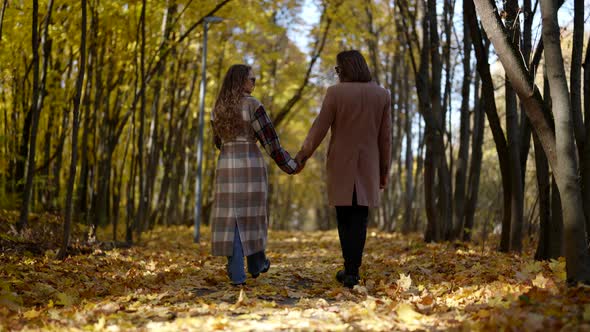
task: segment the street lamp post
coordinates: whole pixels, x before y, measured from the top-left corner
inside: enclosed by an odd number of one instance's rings
[[[195,216],[194,233],[194,242],[198,243],[200,239],[200,229],[202,206],[202,167],[204,131],[204,111],[206,87],[206,71],[207,49],[207,39],[208,25],[210,24],[221,22],[223,19],[219,17],[211,16],[206,16],[204,20],[203,50],[202,51],[202,73],[199,96],[200,101],[199,104],[199,129],[197,140],[197,165],[196,188]]]

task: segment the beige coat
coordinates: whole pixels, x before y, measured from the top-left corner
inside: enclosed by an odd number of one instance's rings
[[[343,82],[328,88],[319,114],[315,120],[303,144],[300,154],[304,160],[311,156],[327,134],[328,128],[332,131],[327,156],[327,183],[329,204],[335,206],[352,206],[353,191],[356,187],[358,205],[372,207],[379,206],[380,180],[386,181],[390,166],[391,154],[391,98],[389,92],[373,82],[364,83],[358,82]]]

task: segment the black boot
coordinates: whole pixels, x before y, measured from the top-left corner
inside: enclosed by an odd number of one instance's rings
[[[344,275],[343,281],[343,285],[348,288],[352,288],[351,289],[356,285],[359,284],[360,278],[360,276],[358,275],[350,275],[346,274],[348,275]]]
[[[357,274],[346,274],[345,270],[339,270],[336,274],[336,278],[338,282],[342,283],[345,287],[352,288],[359,283],[361,277]]]
[[[259,272],[264,273],[268,272],[268,271],[270,267],[270,260],[268,259],[266,259],[266,267]],[[260,274],[261,273],[256,273],[258,274],[253,274],[252,276],[253,278],[257,278]]]

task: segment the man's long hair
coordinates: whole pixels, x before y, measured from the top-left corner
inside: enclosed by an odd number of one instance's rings
[[[248,78],[251,67],[243,64],[235,64],[229,68],[225,76],[213,110],[214,120],[214,124],[216,133],[222,140],[227,141],[232,140],[242,132],[244,127],[244,122],[241,111],[241,105],[244,94],[244,86]]]
[[[337,56],[337,64],[340,71],[339,77],[341,82],[368,82],[372,80],[372,77],[366,61],[360,52],[356,50],[341,51]]]

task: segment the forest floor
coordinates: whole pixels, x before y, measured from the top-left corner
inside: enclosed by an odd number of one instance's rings
[[[361,284],[350,290],[341,286],[333,276],[342,264],[337,231],[295,232],[270,231],[267,254],[272,262],[271,270],[257,279],[248,279],[245,287],[230,286],[225,271],[225,258],[210,256],[209,231],[204,227],[202,244],[192,243],[192,228],[180,226],[158,228],[144,235],[140,244],[127,249],[102,249],[82,250],[63,261],[55,261],[55,249],[40,242],[35,246],[6,230],[14,218],[3,218],[0,210],[0,331],[25,330],[119,331],[123,330],[158,331],[267,331],[286,330],[323,331],[364,330],[368,331],[415,330],[526,330],[590,331],[590,287],[566,288],[565,283],[564,261],[534,262],[530,244],[522,256],[495,252],[492,245],[454,243],[426,244],[418,234],[408,236],[369,231],[361,276]],[[54,224],[55,230],[46,230],[45,235],[57,233],[60,225],[56,220],[45,222],[41,215],[39,223]]]

